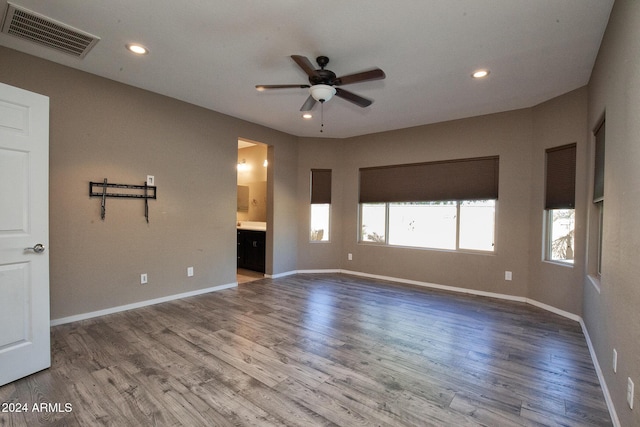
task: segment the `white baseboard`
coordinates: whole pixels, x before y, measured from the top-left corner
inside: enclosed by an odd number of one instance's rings
[[[621,427],[621,425],[606,382],[596,354],[587,329],[582,317],[579,321],[584,335],[586,339],[589,350],[603,393],[614,427]]]
[[[212,287],[168,296],[134,303],[86,313],[71,316],[57,319],[52,319],[50,325],[55,326],[106,315],[138,308],[170,301],[222,290],[237,287],[239,283],[235,282],[229,284],[221,285]]]
[[[331,273],[335,274],[336,273],[341,274],[339,273],[344,273],[344,270],[338,269],[310,269],[308,270],[297,270],[296,273],[299,274],[314,274]]]
[[[288,276],[293,275],[298,273],[298,271],[296,270],[292,270],[294,271],[291,271],[280,273],[269,275],[271,274],[265,274],[264,277],[274,279]]]
[[[581,322],[582,318],[577,315],[557,308],[535,300],[529,298],[525,298],[525,302],[547,311],[554,313],[566,318],[573,320],[577,322]]]
[[[358,276],[372,278],[389,281],[431,288],[448,291],[475,295],[489,297],[518,302],[527,302],[527,298],[518,296],[482,291],[470,289],[438,284],[427,282],[399,278],[388,276],[377,275],[349,270],[341,270],[341,273]]]

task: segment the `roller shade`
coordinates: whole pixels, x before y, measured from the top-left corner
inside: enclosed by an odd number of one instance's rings
[[[331,182],[332,170],[328,169],[311,169],[311,204],[331,204]]]
[[[605,156],[605,123],[604,121],[595,133],[595,154],[594,177],[594,187],[593,202],[595,203],[604,200],[604,178]]]
[[[360,168],[360,203],[397,202],[498,199],[498,188],[499,156],[465,159],[365,168]]]
[[[575,185],[576,163],[576,143],[545,150],[546,152],[546,180],[545,203],[545,209],[573,209],[575,206]]]

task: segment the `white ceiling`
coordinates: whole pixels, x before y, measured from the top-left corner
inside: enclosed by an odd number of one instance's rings
[[[614,0],[334,0],[312,1],[290,0],[170,0],[17,0],[13,3],[102,38],[83,60],[0,33],[1,45],[114,80],[139,87],[298,136],[347,137],[532,106],[587,84]],[[257,92],[255,84],[308,84],[307,76],[289,57],[293,54],[306,56],[315,64],[315,56],[326,55],[331,59],[327,67],[339,76],[378,67],[385,71],[387,79],[342,86],[348,90],[375,101],[365,109],[335,97],[324,105],[324,133],[320,133],[320,109],[317,103],[312,120],[302,120],[299,110],[308,95],[305,89],[286,89]],[[128,42],[139,42],[151,49],[148,55],[136,57],[124,50]],[[485,80],[474,80],[469,76],[477,68],[488,68],[492,72]]]

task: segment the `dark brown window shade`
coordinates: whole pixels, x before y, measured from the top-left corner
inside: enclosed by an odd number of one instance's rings
[[[453,200],[473,200],[498,199],[498,178],[499,156],[487,157],[423,163],[364,168],[360,168],[360,203],[397,202],[436,201]]]
[[[575,207],[575,185],[576,163],[576,143],[567,145],[546,150],[546,184],[545,209],[571,209]]]
[[[332,171],[329,169],[311,169],[311,204],[331,204],[331,181]]]
[[[604,121],[595,133],[595,154],[594,177],[594,190],[593,199],[594,203],[604,200],[604,178],[605,156],[605,123]]]

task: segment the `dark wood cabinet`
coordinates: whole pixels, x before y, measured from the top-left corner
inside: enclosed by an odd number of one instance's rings
[[[265,271],[265,257],[266,235],[265,231],[243,230],[237,230],[237,267],[240,268],[247,269],[264,273]]]

